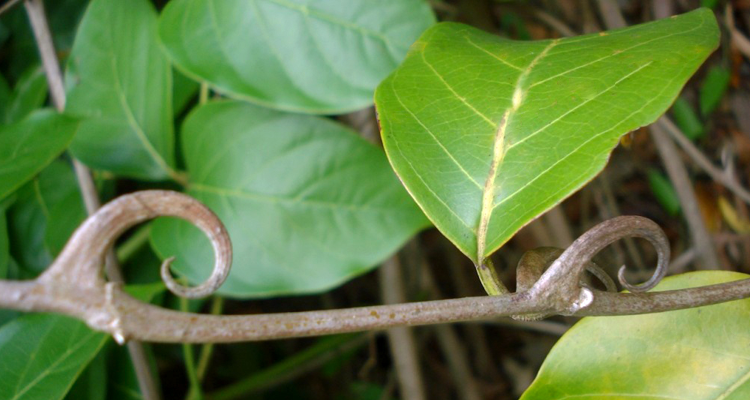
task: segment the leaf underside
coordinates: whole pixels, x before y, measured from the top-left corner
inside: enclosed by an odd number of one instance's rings
[[[375,88],[403,59],[411,43],[435,21],[428,3],[422,0],[330,0],[324,1],[290,0],[174,0],[167,3],[160,20],[160,36],[168,53],[177,67],[189,76],[209,83],[217,90],[231,97],[282,110],[319,114],[340,114],[372,105],[372,95]]]
[[[750,321],[746,317],[750,311],[750,300],[744,299],[727,303],[685,310],[634,316],[584,318],[566,333],[548,355],[536,379],[521,400],[547,400],[584,398],[631,399],[750,399],[750,348],[746,345],[750,339]],[[723,271],[700,271],[667,278],[654,289],[659,291],[711,285],[748,278],[746,274]]]
[[[621,135],[654,121],[674,100],[683,85],[718,43],[718,30],[712,11],[703,9],[679,16],[616,31],[564,39],[527,42],[509,41],[462,24],[441,23],[426,31],[414,45],[403,64],[377,88],[376,97],[384,145],[391,164],[415,200],[444,235],[477,264],[510,239],[517,230],[577,190],[602,170]]]
[[[343,126],[323,118],[284,113],[237,101],[220,101],[199,107],[189,115],[183,127],[183,151],[190,176],[189,194],[210,207],[226,225],[233,243],[234,255],[232,270],[218,292],[235,297],[255,297],[285,294],[298,294],[324,291],[369,270],[395,251],[411,236],[429,223],[396,179],[382,152]],[[212,250],[203,234],[189,224],[173,219],[159,219],[152,226],[152,240],[157,253],[163,257],[176,256],[174,270],[185,275],[191,282],[199,282],[206,278],[213,259]]]

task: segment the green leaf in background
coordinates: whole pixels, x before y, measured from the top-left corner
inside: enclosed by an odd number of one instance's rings
[[[106,400],[107,378],[106,351],[100,351],[96,357],[91,361],[71,388],[65,398],[67,400]]]
[[[10,35],[9,44],[4,52],[4,59],[8,61],[8,78],[13,81],[17,80],[32,65],[40,63],[39,51],[31,29],[25,7],[15,7],[0,16],[0,20],[8,28]],[[46,1],[44,5],[47,19],[56,51],[59,57],[64,58],[70,51],[78,24],[89,0],[57,0],[53,1]]]
[[[0,116],[4,116],[6,113],[11,101],[13,95],[8,83],[4,76],[0,74]]]
[[[717,305],[663,313],[632,316],[584,318],[563,336],[548,355],[535,381],[523,396],[521,400],[547,400],[581,398],[674,399],[750,399],[750,347],[746,345],[750,340],[750,300],[746,299]],[[662,291],[716,284],[748,278],[745,274],[723,271],[699,271],[667,278],[653,290]]]
[[[127,348],[122,346],[118,346],[112,345],[108,353],[108,366],[107,370],[108,374],[106,400],[145,400],[141,392],[136,374]],[[153,353],[149,345],[144,343],[144,348],[148,359],[152,366],[152,371],[158,371],[155,361]],[[158,377],[155,378],[158,383]]]
[[[679,198],[670,180],[662,173],[654,169],[650,169],[647,174],[649,185],[657,200],[660,204],[670,215],[674,216],[678,214],[681,207]]]
[[[8,233],[7,228],[7,223],[4,209],[0,208],[0,279],[7,279],[9,262],[10,258],[9,249]]]
[[[18,192],[18,199],[10,209],[9,219],[11,227],[11,234],[14,244],[13,253],[26,269],[38,274],[47,267],[67,242],[74,231],[86,217],[85,208],[72,167],[67,161],[56,160],[43,170],[35,180],[22,187]]]
[[[159,47],[157,33],[157,15],[151,3],[146,0],[92,0],[80,25],[66,71],[66,84],[68,88],[68,98],[65,113],[83,117],[82,126],[71,147],[74,155],[89,166],[140,179],[159,180],[174,176],[174,137],[172,121],[172,84],[171,67]]]
[[[0,399],[35,400],[42,399],[49,400],[62,399],[85,367],[99,351],[108,339],[106,334],[93,332],[84,323],[65,316],[46,314],[26,314],[0,327],[0,350],[3,360],[0,364]]]
[[[30,179],[64,151],[80,127],[78,120],[59,114],[51,110],[38,110],[19,123],[0,127],[0,200]]]
[[[701,137],[705,134],[705,126],[696,113],[688,101],[683,97],[678,97],[674,103],[671,110],[675,123],[685,135],[688,139],[695,140]]]
[[[17,122],[28,116],[31,112],[43,105],[47,95],[47,83],[43,68],[37,65],[29,68],[22,74],[15,86],[14,90],[10,98],[3,117],[4,124],[9,124]]]
[[[427,225],[427,221],[394,176],[382,152],[340,124],[316,117],[283,113],[240,102],[226,101],[210,103],[195,110],[187,118],[183,128],[183,150],[191,181],[188,194],[205,203],[222,219],[230,234],[234,249],[233,267],[227,280],[219,290],[221,294],[239,297],[252,297],[324,291],[369,270],[392,253],[417,231]],[[213,264],[213,254],[207,240],[197,228],[176,219],[159,219],[152,226],[152,239],[156,252],[164,257],[176,256],[174,270],[188,277],[191,282],[198,282],[207,277]]]
[[[323,114],[338,114],[363,108],[371,104],[374,88],[403,60],[408,48],[426,28],[434,23],[434,17],[427,2],[422,0],[332,0],[315,2],[308,0],[176,0],[168,3],[162,14],[159,25],[161,39],[175,64],[188,75],[210,83],[218,91],[233,97],[284,110]]]
[[[620,136],[655,120],[673,101],[686,81],[718,43],[718,29],[713,12],[703,9],[667,19],[620,30],[572,38],[527,42],[509,41],[465,25],[443,22],[423,33],[402,65],[376,90],[376,103],[381,121],[383,142],[390,162],[413,197],[439,229],[475,263],[481,262],[526,224],[591,180],[605,165]]]
[[[700,108],[702,116],[707,116],[713,112],[720,103],[726,92],[729,86],[731,77],[731,73],[728,69],[721,67],[714,67],[708,70],[708,73],[701,86],[700,93]]]
[[[172,74],[173,78],[173,100],[174,108],[173,112],[175,116],[180,115],[188,103],[195,95],[199,91],[200,84],[194,80],[185,76],[185,75],[174,69]]]
[[[26,314],[0,327],[0,353],[2,357],[0,364],[0,399],[27,400],[49,400],[62,399],[70,389],[77,378],[109,339],[108,335],[92,331],[82,322],[65,316],[54,314]],[[162,283],[147,285],[133,285],[124,288],[129,294],[144,302],[149,302],[154,295],[164,290]]]

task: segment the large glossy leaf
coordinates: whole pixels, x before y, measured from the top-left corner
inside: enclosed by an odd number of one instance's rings
[[[746,299],[717,305],[664,313],[633,316],[584,318],[563,336],[547,357],[535,381],[523,396],[523,400],[547,400],[580,398],[637,399],[750,399],[750,349],[747,345],[750,340],[750,300]],[[666,278],[655,290],[670,290],[714,284],[749,278],[744,274],[721,271],[702,271]]]
[[[73,138],[80,126],[77,120],[66,116],[60,115],[50,110],[40,110],[18,123],[0,127],[0,200],[34,176],[55,158],[63,152]]]
[[[481,261],[509,239],[520,228],[592,179],[604,166],[620,135],[654,121],[671,104],[688,78],[718,43],[718,31],[712,11],[703,9],[680,16],[617,31],[565,39],[525,42],[509,41],[461,24],[442,23],[424,32],[402,65],[376,89],[376,104],[380,116],[383,141],[391,163],[413,197],[439,229],[475,262]]]
[[[159,48],[157,34],[157,14],[148,0],[93,0],[86,11],[74,43],[66,74],[68,93],[66,113],[84,118],[81,129],[70,148],[76,157],[90,166],[141,179],[165,179],[171,175],[174,161],[174,142],[172,122],[172,77],[169,63]]]
[[[109,339],[108,335],[92,331],[82,322],[65,316],[52,314],[26,314],[0,327],[0,354],[2,358],[0,365],[0,399],[25,400],[49,400],[62,399],[70,389],[77,378]],[[165,290],[162,283],[131,286],[125,288],[128,293],[141,301],[149,302],[154,295]]]
[[[83,323],[65,316],[44,314],[28,314],[14,320],[0,328],[0,352],[4,361],[0,364],[0,398],[17,400],[26,399],[61,399],[70,388],[74,381],[92,358],[97,354],[109,337],[105,334],[93,332]]]
[[[217,90],[233,97],[280,109],[312,113],[335,114],[363,108],[371,104],[374,87],[401,62],[412,42],[435,21],[428,5],[424,0],[333,0],[321,1],[299,0],[178,0],[167,3],[160,20],[160,36],[175,64],[187,74],[211,83]]]
[[[313,292],[325,290],[366,271],[395,251],[405,240],[427,224],[427,220],[408,196],[390,169],[382,152],[339,124],[318,117],[287,114],[239,102],[217,102],[202,106],[188,116],[183,128],[184,154],[191,180],[188,193],[212,208],[227,226],[234,246],[234,261],[230,275],[219,291],[223,294],[242,297]],[[160,256],[176,256],[175,270],[184,274],[194,283],[207,277],[213,262],[212,250],[200,231],[181,221],[161,219],[156,221],[152,229],[152,240]]]

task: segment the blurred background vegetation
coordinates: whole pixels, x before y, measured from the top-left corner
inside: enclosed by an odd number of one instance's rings
[[[565,247],[576,237],[600,221],[620,215],[643,215],[661,224],[670,239],[674,256],[670,274],[699,269],[720,269],[750,273],[750,212],[746,195],[726,188],[734,183],[747,188],[750,179],[750,87],[748,83],[750,48],[750,0],[565,0],[553,1],[431,0],[439,21],[460,21],[513,40],[535,40],[596,32],[663,18],[704,6],[714,10],[722,28],[721,45],[691,80],[668,114],[679,130],[665,148],[656,145],[653,136],[659,128],[644,127],[623,137],[605,170],[586,187],[522,230],[493,257],[506,283],[515,281],[514,268],[524,251],[540,246]],[[397,366],[386,334],[373,333],[228,345],[187,347],[194,357],[204,396],[209,399],[462,399],[517,399],[533,379],[550,348],[576,319],[558,317],[538,322],[495,321],[414,328],[416,362]],[[373,271],[325,294],[251,301],[211,300],[185,303],[163,294],[157,301],[171,308],[242,314],[327,309],[382,303],[393,288],[405,288],[394,296],[410,301],[478,295],[484,293],[469,261],[434,228],[418,235],[389,263],[400,263],[395,276]],[[49,101],[44,73],[23,7],[18,4],[0,15],[0,98],[13,106],[5,107],[0,122],[9,123]],[[110,343],[83,374],[67,398],[92,398],[92,393],[101,393],[109,399],[142,399],[125,349]],[[183,345],[150,345],[147,349],[165,399],[190,398]],[[24,252],[17,243],[44,240],[26,229],[36,214],[16,207],[8,220],[16,277],[33,276],[50,263],[48,255]],[[87,0],[59,0],[45,2],[58,56],[63,60],[70,51]],[[631,280],[647,279],[656,258],[648,244],[633,240],[616,243],[598,256],[597,262],[611,273],[625,263],[634,271]],[[150,282],[157,279],[157,259],[148,245],[126,250],[130,252],[124,267],[128,282]],[[372,109],[337,117],[373,141],[378,141]],[[149,188],[149,184],[97,175],[105,199],[133,190]],[[197,102],[197,83],[175,84],[176,111]],[[0,318],[0,324],[14,316],[6,311]],[[61,197],[77,195],[52,190]],[[167,2],[155,0],[157,10]],[[56,185],[41,178],[40,184]],[[63,207],[65,215],[74,212]]]

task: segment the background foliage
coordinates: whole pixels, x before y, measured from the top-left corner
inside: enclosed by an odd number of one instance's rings
[[[726,16],[722,1],[621,1],[614,10],[601,1],[514,1],[331,0],[316,2],[297,0],[216,1],[212,0],[66,0],[45,3],[58,55],[64,66],[67,105],[63,116],[48,110],[47,84],[22,5],[0,17],[0,278],[25,279],[40,274],[86,215],[69,160],[75,156],[93,169],[102,200],[128,192],[158,187],[183,191],[203,201],[227,223],[236,251],[230,278],[214,299],[179,303],[157,283],[159,259],[176,254],[175,271],[193,284],[207,276],[212,257],[206,241],[195,229],[175,220],[161,219],[130,232],[116,248],[128,281],[139,295],[165,307],[236,314],[330,308],[380,303],[379,278],[370,272],[399,249],[407,300],[483,294],[468,257],[476,258],[475,240],[448,234],[457,247],[436,232],[400,183],[381,149],[372,107],[375,88],[406,59],[400,80],[393,74],[378,91],[378,104],[414,87],[430,93],[403,99],[414,113],[430,112],[429,130],[468,129],[484,121],[460,112],[462,96],[486,93],[477,108],[494,122],[516,93],[493,88],[492,81],[465,83],[466,74],[492,74],[502,67],[484,68],[481,49],[502,49],[508,42],[496,39],[545,40],[605,30],[621,12],[629,25],[689,11],[703,4],[714,8],[654,26],[683,23],[687,27]],[[402,389],[384,338],[373,335],[350,335],[327,338],[205,347],[155,345],[146,348],[165,398],[385,399],[410,397]],[[518,233],[493,257],[505,282],[513,282],[514,266],[524,250],[543,245],[563,246],[598,221],[620,214],[647,215],[665,228],[679,256],[674,272],[712,267],[750,272],[750,243],[746,205],[689,163],[690,182],[718,260],[714,266],[696,262],[686,211],[667,175],[645,127],[625,136],[600,177]],[[142,399],[126,350],[74,321],[52,315],[25,315],[0,309],[0,355],[0,398]],[[406,373],[424,376],[428,399],[518,398],[528,386],[557,336],[576,321],[557,317],[551,321],[518,325],[508,321],[415,329],[420,369]],[[586,153],[576,160],[592,172],[543,205],[530,204],[539,192],[522,198],[530,213],[487,246],[485,257],[523,225],[592,178],[621,134],[652,120],[672,102],[683,82],[718,40],[712,32],[700,31],[617,54],[611,64],[586,71],[591,86],[552,79],[549,92],[569,85],[585,106],[567,129],[588,134],[607,128],[618,114],[654,97],[659,105],[606,138],[595,164]],[[713,161],[746,186],[750,151],[746,57],[724,37],[720,48],[689,83],[669,112],[682,131]],[[636,268],[635,280],[649,275],[653,257],[648,247],[632,240],[606,250],[597,262],[611,271],[625,263]],[[574,340],[597,322],[587,321],[561,341],[528,397],[554,386],[557,355],[598,344]],[[652,68],[635,86],[615,89],[627,103],[588,101],[639,67]],[[663,31],[634,28],[628,36],[594,37],[602,54]],[[550,41],[508,48],[509,61],[527,65]],[[566,103],[543,93],[521,103],[550,114]],[[411,194],[420,199],[395,154],[394,134],[383,140],[392,162]],[[432,155],[411,149],[428,173],[446,172]],[[743,31],[750,22],[750,10],[740,3],[730,16]],[[568,69],[592,61],[570,55],[556,59]],[[451,94],[429,71],[431,64],[450,83],[459,82]],[[702,52],[686,64],[657,65],[692,52]],[[519,107],[519,124],[543,123],[538,118]],[[658,339],[663,318],[641,323]],[[519,175],[508,185],[522,186],[536,170],[529,168]],[[394,111],[385,110],[384,130],[395,133]],[[189,392],[188,373],[199,377],[204,390]],[[471,36],[480,46],[451,42],[458,35]],[[434,25],[436,21],[457,21],[479,27]],[[527,147],[522,158],[541,157],[537,147]],[[458,151],[472,153],[473,143],[457,141]],[[477,212],[483,202],[455,200]],[[668,78],[676,82],[665,92],[654,94]],[[562,145],[547,137],[544,147],[553,151]],[[398,126],[421,130],[405,116]],[[430,33],[407,55],[408,48],[428,29]],[[694,379],[676,372],[661,379]],[[705,377],[726,376],[708,366]],[[194,356],[197,366],[186,363],[185,354]],[[476,181],[483,186],[486,176],[478,171]],[[739,344],[747,329],[732,337]]]

